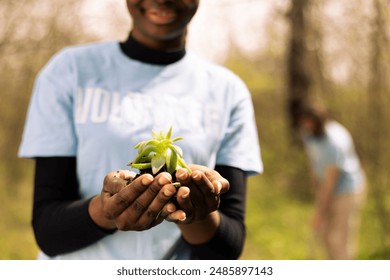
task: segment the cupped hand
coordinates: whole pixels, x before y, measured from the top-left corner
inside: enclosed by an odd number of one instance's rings
[[[176,193],[176,188],[171,184],[172,178],[170,174],[165,172],[161,173],[155,177],[149,174],[144,174],[135,179],[135,173],[127,170],[121,170],[116,172],[112,172],[106,175],[102,191],[100,195],[93,198],[90,204],[89,209],[91,217],[98,226],[108,230],[113,229],[117,229],[125,231],[133,230],[138,231],[146,230],[159,224],[169,215],[175,212],[176,208],[174,204],[169,202]]]
[[[216,171],[201,165],[190,165],[191,173],[190,175],[186,169],[181,169],[177,170],[176,175],[177,180],[181,185],[177,192],[176,199],[178,207],[178,210],[167,216],[167,220],[175,222],[188,224],[203,220],[211,213],[215,211],[219,208],[220,200],[220,194],[227,192],[230,187],[229,182]]]

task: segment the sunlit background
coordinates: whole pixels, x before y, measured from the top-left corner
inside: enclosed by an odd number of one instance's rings
[[[200,8],[189,28],[188,48],[202,56],[217,63],[226,65],[246,82],[253,96],[265,170],[263,175],[250,179],[247,212],[247,239],[242,259],[314,259],[323,257],[323,252],[315,243],[310,233],[309,221],[313,208],[313,197],[308,176],[306,160],[301,148],[294,140],[291,132],[288,108],[291,84],[289,79],[291,51],[292,27],[296,18],[292,17],[293,4],[305,3],[309,0],[201,0]],[[390,45],[390,4],[384,0],[312,0],[303,12],[306,25],[305,33],[300,34],[306,61],[304,68],[310,80],[310,87],[305,98],[319,100],[328,106],[334,117],[346,126],[351,133],[369,179],[369,191],[361,222],[358,258],[363,259],[386,259],[390,257],[390,184],[389,180],[390,154],[388,140],[390,136],[390,119],[387,109],[389,105]],[[125,40],[131,25],[124,0],[88,0],[80,1],[22,0],[18,1],[2,0],[0,6],[0,182],[0,259],[35,259],[37,250],[30,224],[32,193],[32,161],[17,159],[17,153],[31,91],[36,74],[52,55],[65,46],[103,40]]]

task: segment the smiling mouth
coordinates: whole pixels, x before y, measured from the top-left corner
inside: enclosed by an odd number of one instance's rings
[[[150,9],[146,11],[146,15],[150,22],[155,23],[153,24],[163,25],[171,23],[177,18],[177,16],[176,12],[172,10],[162,9]]]

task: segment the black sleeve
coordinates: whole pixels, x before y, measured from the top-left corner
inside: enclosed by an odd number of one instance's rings
[[[207,243],[200,245],[191,245],[193,253],[192,258],[195,259],[238,259],[242,252],[246,233],[244,219],[245,221],[246,195],[246,191],[247,185],[245,172],[240,169],[227,166],[216,166],[216,170],[225,178],[229,181],[230,185],[229,191],[221,196],[221,201],[219,210],[221,215],[221,224],[214,237]]]
[[[76,173],[76,157],[49,157],[47,158],[36,158],[34,186],[33,217],[32,223],[36,240],[39,246],[44,253],[50,256],[67,253],[85,247],[114,232],[115,231],[105,231],[99,228],[92,220],[88,212],[88,207],[90,199],[81,199],[79,192],[79,186]]]

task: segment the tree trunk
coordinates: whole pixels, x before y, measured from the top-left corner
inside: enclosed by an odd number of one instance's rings
[[[288,111],[293,132],[297,130],[298,122],[298,113],[307,101],[310,93],[311,82],[308,64],[308,51],[306,46],[307,34],[307,20],[306,16],[310,0],[292,0],[291,9],[289,13],[289,17],[291,29],[291,36],[289,46],[287,73],[288,77]]]
[[[385,54],[388,50],[389,45],[386,36],[386,28],[385,19],[383,12],[385,5],[382,0],[373,0],[374,16],[372,28],[371,42],[370,81],[368,89],[368,118],[372,124],[368,126],[368,132],[370,136],[370,141],[367,145],[369,154],[371,179],[370,185],[371,189],[371,193],[374,200],[377,215],[383,230],[383,240],[384,246],[390,246],[390,221],[389,219],[390,215],[388,207],[386,207],[386,200],[387,186],[385,186],[387,179],[387,167],[383,164],[385,160],[383,152],[386,148],[388,140],[386,136],[388,132],[387,123],[384,113],[386,101],[384,102],[386,87],[384,63],[384,58]]]

